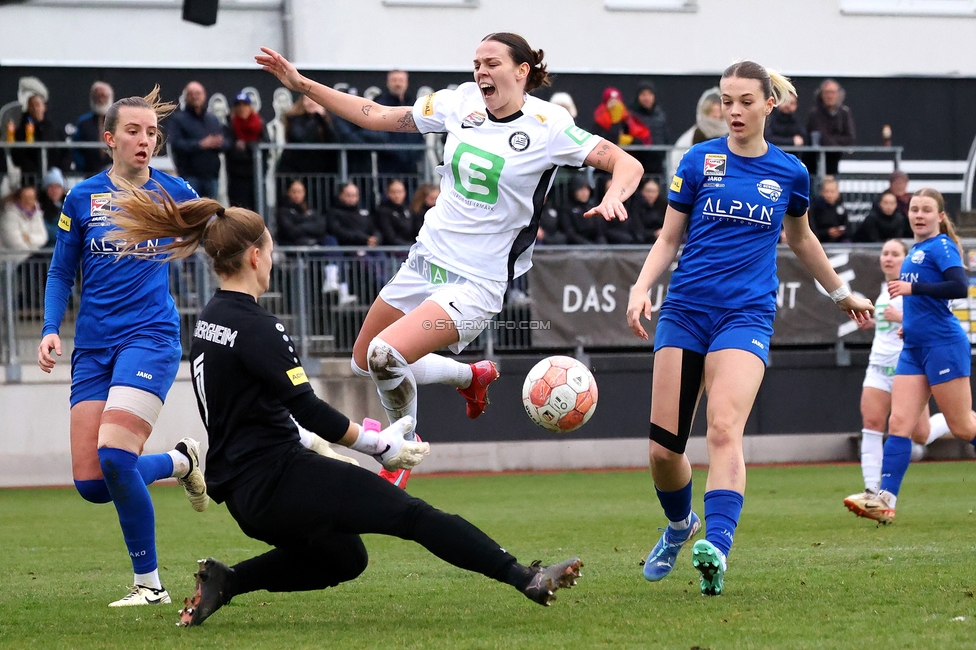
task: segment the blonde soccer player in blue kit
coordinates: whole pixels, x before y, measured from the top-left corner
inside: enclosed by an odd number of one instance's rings
[[[672,181],[663,231],[651,251],[632,290],[627,311],[628,325],[639,338],[649,338],[639,319],[652,317],[649,290],[676,256],[687,229],[686,241],[656,326],[649,445],[650,467],[659,500],[670,523],[644,563],[644,577],[653,582],[668,576],[680,550],[701,528],[700,518],[692,510],[692,473],[685,449],[702,389],[708,394],[707,433],[709,468],[704,494],[706,539],[694,543],[692,562],[699,572],[702,595],[721,595],[729,553],[742,508],[746,482],[742,443],[743,431],[764,375],[776,306],[776,257],[781,228],[792,251],[828,292],[839,308],[861,323],[873,313],[871,301],[855,297],[832,268],[808,221],[809,175],[799,160],[763,140],[764,123],[773,108],[795,91],[787,79],[747,60],[727,67],[720,81],[722,111],[731,135],[695,145],[684,156]]]

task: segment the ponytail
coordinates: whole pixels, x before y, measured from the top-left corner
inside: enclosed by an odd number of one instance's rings
[[[775,70],[767,69],[753,61],[743,60],[734,63],[723,72],[722,79],[734,77],[744,79],[752,79],[760,82],[764,95],[764,100],[772,97],[775,101],[774,106],[780,106],[791,94],[796,95],[795,87],[789,79]]]
[[[552,76],[547,71],[547,65],[543,63],[544,53],[543,49],[533,50],[522,36],[512,33],[503,32],[490,34],[482,39],[482,41],[495,41],[507,46],[510,55],[517,66],[527,62],[530,69],[526,79],[525,92],[530,92],[538,88],[551,86]]]
[[[123,183],[123,191],[113,193],[111,222],[115,229],[111,234],[120,246],[122,255],[131,255],[146,240],[173,238],[173,242],[154,248],[155,252],[162,253],[162,261],[189,257],[201,244],[213,263],[215,272],[223,277],[235,274],[241,268],[241,254],[254,245],[263,246],[267,231],[260,215],[242,208],[225,208],[213,199],[203,198],[178,203],[162,188],[150,191]]]

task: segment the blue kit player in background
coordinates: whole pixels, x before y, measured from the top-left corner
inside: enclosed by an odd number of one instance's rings
[[[844,503],[855,514],[887,524],[894,520],[897,497],[911,458],[913,428],[932,395],[943,414],[949,429],[955,437],[971,442],[976,438],[976,414],[972,410],[971,373],[972,353],[968,336],[949,307],[949,300],[966,297],[968,293],[968,278],[962,263],[961,244],[947,215],[943,195],[934,189],[924,188],[914,193],[910,201],[909,220],[915,236],[915,243],[902,265],[899,278],[888,283],[888,292],[892,297],[903,296],[903,330],[904,346],[896,367],[891,394],[892,407],[889,422],[889,436],[885,442],[881,473],[880,492],[876,495],[852,495]]]
[[[673,261],[687,231],[687,240],[661,311],[655,334],[649,445],[650,471],[669,525],[644,564],[644,578],[655,582],[668,575],[683,544],[696,535],[702,524],[692,509],[692,471],[685,449],[702,389],[707,393],[707,443],[709,466],[704,498],[706,539],[694,543],[692,562],[699,572],[702,595],[721,595],[730,550],[743,503],[746,477],[742,446],[743,431],[764,375],[776,309],[776,257],[781,228],[791,249],[841,309],[861,323],[873,313],[871,301],[855,297],[832,268],[808,221],[809,175],[799,160],[763,140],[764,124],[773,107],[795,92],[789,80],[752,62],[743,61],[726,68],[720,83],[722,111],[731,135],[695,145],[684,156],[670,186],[669,203],[661,236],[652,248],[631,293],[627,311],[628,325],[640,339],[649,338],[639,318],[651,318],[650,288]]]
[[[168,265],[152,261],[154,241],[144,243],[142,255],[119,257],[109,221],[112,193],[125,186],[165,191],[177,200],[197,199],[197,193],[183,181],[149,167],[150,159],[162,144],[158,121],[176,107],[159,101],[158,85],[148,96],[123,98],[112,105],[106,115],[103,138],[112,153],[113,167],[76,185],[65,199],[58,226],[59,233],[47,281],[43,335],[37,352],[41,369],[50,373],[62,351],[59,330],[80,262],[83,279],[71,364],[70,437],[73,476],[77,490],[85,500],[95,503],[114,502],[135,574],[131,592],[110,606],[148,605],[172,602],[159,580],[156,555],[154,509],[146,484],[173,476],[181,482],[194,509],[202,512],[210,502],[199,463],[199,442],[184,437],[172,452],[141,456],[167,394],[176,376],[182,354],[178,313],[169,291]]]

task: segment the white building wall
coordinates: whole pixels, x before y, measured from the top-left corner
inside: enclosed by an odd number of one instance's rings
[[[38,0],[0,8],[4,37],[0,42],[0,64],[32,63],[63,65],[67,63],[167,67],[247,67],[260,44],[282,49],[289,43],[300,68],[356,69],[467,70],[478,40],[491,31],[517,31],[546,51],[553,72],[716,73],[737,58],[751,58],[794,75],[882,76],[895,75],[976,75],[976,2],[961,0],[685,0],[686,11],[610,11],[605,6],[615,0],[479,0],[474,8],[392,6],[382,0],[289,0],[293,19],[292,34],[283,29],[283,11],[271,0],[229,0],[222,2],[216,27],[205,28],[181,21],[179,0]],[[888,6],[917,13],[936,10],[959,11],[956,16],[868,15],[854,11]],[[668,0],[643,0],[650,5]]]

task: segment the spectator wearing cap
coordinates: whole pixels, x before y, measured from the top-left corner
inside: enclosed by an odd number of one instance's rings
[[[907,173],[900,171],[894,171],[889,178],[889,187],[886,191],[891,192],[896,198],[898,211],[907,216],[910,202],[912,196],[907,190],[910,179]]]
[[[397,175],[414,175],[418,173],[418,167],[423,156],[423,149],[415,150],[381,151],[378,155],[378,167],[379,173]],[[407,72],[402,70],[393,70],[387,73],[386,89],[373,100],[377,103],[386,106],[412,106],[415,101],[415,94],[409,90],[409,76]],[[424,145],[424,136],[419,133],[406,133],[392,132],[387,134],[387,139],[390,144],[403,145]]]
[[[251,145],[266,140],[262,118],[253,108],[252,101],[247,93],[241,92],[235,96],[228,133],[229,147],[226,156],[226,161],[228,188],[228,200],[231,206],[242,207],[251,210],[256,210],[254,163],[255,152]]]
[[[75,131],[72,137],[72,141],[79,142],[92,142],[103,143],[102,134],[104,130],[105,115],[114,102],[114,91],[111,85],[103,81],[95,81],[91,87],[90,92],[90,112],[86,113],[79,117],[75,124]],[[102,171],[111,165],[112,159],[107,148],[97,149],[78,149],[73,151],[73,157],[76,169],[87,176],[91,176]]]
[[[594,134],[621,146],[633,144],[650,144],[651,134],[647,126],[639,119],[630,113],[619,90],[613,87],[607,87],[603,93],[601,104],[597,107],[594,113]]]
[[[207,94],[203,85],[196,81],[190,81],[184,89],[185,109],[176,111],[169,119],[170,129],[169,141],[171,145],[178,174],[203,197],[216,198],[218,191],[218,179],[220,168],[220,153],[226,150],[227,145],[222,125],[215,116],[207,112]]]
[[[333,126],[340,142],[348,144],[364,145],[375,144],[385,144],[389,142],[388,134],[363,128],[334,114],[333,118]],[[372,172],[372,158],[370,150],[350,150],[347,155],[349,174],[368,174]],[[349,86],[346,92],[351,95],[359,95],[358,88]]]
[[[42,192],[39,197],[39,201],[43,214],[43,218],[48,237],[46,248],[53,248],[57,237],[59,220],[62,210],[64,198],[66,194],[64,176],[59,168],[55,167],[47,172],[42,181]]]
[[[653,82],[649,80],[643,80],[638,83],[636,99],[631,108],[631,113],[649,128],[650,138],[646,144],[662,145],[670,143],[670,136],[667,123],[667,116],[656,100],[656,88]],[[646,152],[634,152],[635,157],[642,163],[647,174],[658,174],[663,173],[663,165],[665,152]]]

